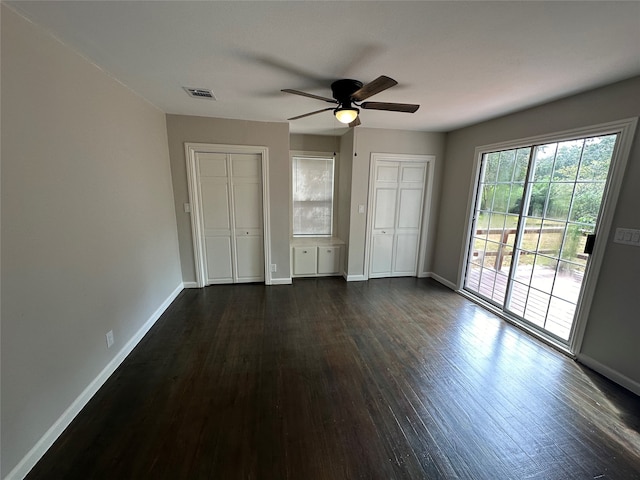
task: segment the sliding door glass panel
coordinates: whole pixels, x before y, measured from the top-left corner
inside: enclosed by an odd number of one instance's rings
[[[588,258],[584,251],[587,235],[594,234],[617,134],[576,139],[483,154],[474,215],[473,237],[470,244],[464,289],[500,307],[506,313],[563,342],[569,339]]]
[[[474,234],[469,255],[469,263],[465,280],[465,288],[478,294],[486,300],[499,305],[504,303],[520,209],[522,203],[528,163],[531,148],[524,148],[491,153],[484,155],[482,160],[481,177],[479,185],[476,207]]]

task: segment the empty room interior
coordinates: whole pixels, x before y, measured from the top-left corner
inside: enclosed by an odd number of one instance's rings
[[[596,1],[555,2],[251,1],[55,1],[1,1],[1,479],[362,479],[640,479],[640,134],[640,2]]]

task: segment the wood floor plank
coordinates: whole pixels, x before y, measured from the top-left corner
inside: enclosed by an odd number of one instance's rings
[[[27,479],[403,479],[640,479],[640,399],[430,279],[400,278],[348,283],[339,278],[297,279],[292,286],[224,285],[184,291],[34,468]]]

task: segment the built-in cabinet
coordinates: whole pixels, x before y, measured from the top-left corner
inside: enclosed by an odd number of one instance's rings
[[[291,242],[291,255],[292,277],[317,276],[325,276],[338,275],[342,274],[342,259],[344,248],[344,242],[334,237],[330,238],[294,238]]]

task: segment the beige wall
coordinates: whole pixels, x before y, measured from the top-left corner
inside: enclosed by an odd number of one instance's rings
[[[358,213],[358,205],[363,204],[366,208],[368,196],[370,160],[372,153],[422,154],[427,155],[435,155],[436,159],[434,168],[433,197],[430,219],[429,234],[427,241],[427,253],[424,267],[426,271],[430,271],[435,238],[435,229],[437,221],[438,201],[440,193],[439,187],[442,169],[442,162],[446,135],[442,133],[430,133],[357,127],[355,131],[350,204],[349,249],[347,272],[348,276],[357,276],[364,275],[366,224],[367,213]]]
[[[459,260],[461,256],[474,152],[477,146],[556,132],[623,119],[640,115],[640,76],[632,79],[490,121],[452,132],[447,137],[444,175],[442,184],[441,207],[437,229],[436,254],[433,271],[454,284],[459,274]],[[640,350],[637,345],[640,334],[640,296],[637,289],[640,284],[640,249],[612,243],[612,236],[605,240],[607,246],[594,297],[583,344],[582,353],[640,385]],[[612,234],[616,227],[640,228],[638,209],[640,198],[640,137],[636,134],[615,213]]]
[[[297,134],[290,134],[290,149],[293,151],[320,152],[334,152],[339,153],[340,143],[340,136]]]
[[[181,286],[181,280],[164,114],[30,23],[2,5],[1,31],[2,221],[2,292],[1,397],[2,407],[2,478],[8,474],[174,291]],[[113,329],[116,342],[111,350],[106,348],[105,333]]]
[[[277,272],[272,274],[274,280],[290,278],[289,232],[290,228],[290,208],[289,127],[288,123],[271,123],[177,115],[167,115],[167,128],[175,204],[182,271],[182,276],[185,282],[196,282],[190,218],[190,214],[184,212],[184,204],[189,202],[184,142],[238,145],[267,146],[269,153],[269,173],[271,236],[271,263],[277,265]]]
[[[345,242],[347,247],[345,250],[343,261],[343,266],[346,274],[349,255],[348,247],[350,238],[349,235],[351,212],[351,192],[353,159],[353,151],[354,129],[351,129],[340,138],[339,186],[338,187],[340,201],[338,205],[338,223],[337,236]]]

